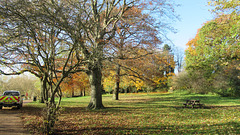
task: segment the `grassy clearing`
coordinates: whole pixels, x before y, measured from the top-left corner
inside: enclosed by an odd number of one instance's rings
[[[127,94],[120,95],[120,101],[113,101],[111,95],[103,95],[103,102],[106,108],[106,109],[94,111],[90,111],[85,108],[88,104],[90,100],[90,97],[63,98],[62,103],[62,112],[56,125],[55,129],[57,134],[133,134],[240,134],[240,99],[234,98],[225,98],[214,95],[208,95],[186,94],[182,93],[162,94],[155,93],[153,94]],[[24,108],[22,108],[23,116],[26,125],[32,133],[39,132],[41,125],[42,117],[40,117],[41,113],[41,108],[38,103],[30,103]],[[198,108],[183,108],[183,102],[187,99],[200,99],[202,103],[204,103],[206,107],[202,109]]]

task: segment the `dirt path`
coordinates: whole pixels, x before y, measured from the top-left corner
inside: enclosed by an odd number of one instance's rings
[[[23,128],[23,124],[22,121],[20,117],[20,110],[13,108],[4,108],[0,110],[0,135],[31,135]],[[24,103],[23,105],[29,102],[30,101],[24,101]]]

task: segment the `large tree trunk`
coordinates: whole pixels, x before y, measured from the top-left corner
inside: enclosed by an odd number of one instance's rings
[[[90,85],[91,85],[91,98],[90,102],[88,106],[88,109],[94,110],[96,109],[100,109],[104,108],[103,104],[102,103],[102,89],[101,80],[102,78],[101,69],[97,67],[92,69],[88,72],[88,73]]]
[[[119,100],[119,96],[120,82],[120,65],[117,65],[116,72],[116,76],[115,80],[116,78],[115,85],[115,89],[113,93],[113,99],[115,100]]]

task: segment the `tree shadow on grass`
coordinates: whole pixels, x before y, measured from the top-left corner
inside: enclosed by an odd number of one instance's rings
[[[236,107],[240,107],[240,105],[223,106],[211,105],[206,104],[206,101],[210,101],[212,104],[215,100],[217,102],[218,97],[209,97],[199,96],[179,97],[172,96],[164,97],[159,96],[161,97],[144,100],[140,99],[123,100],[119,102],[116,104],[106,105],[105,109],[90,111],[92,110],[87,110],[86,107],[69,107],[63,106],[61,110],[62,113],[68,113],[87,112],[126,112],[133,111],[137,109],[146,109],[159,108],[168,109],[166,108],[173,109],[171,108],[177,109],[208,109],[219,108]],[[201,108],[197,106],[198,107],[193,108],[189,106],[185,108],[183,104],[184,103],[186,99],[200,99],[204,106]],[[22,108],[21,107],[21,112],[27,113],[35,115],[40,115],[42,112],[42,108],[38,107],[26,106]],[[67,101],[66,103],[66,100],[64,104],[72,103],[73,102]],[[74,102],[75,105],[79,102]],[[226,100],[225,97],[224,100]],[[234,101],[236,100],[235,98]]]
[[[240,105],[231,105],[231,104],[223,106],[224,105],[217,105],[218,102],[222,102],[220,103],[227,102],[233,102],[233,101],[240,104],[239,99],[235,98],[227,98],[221,97],[209,96],[201,95],[203,96],[199,96],[179,97],[172,96],[155,98],[142,101],[139,101],[139,99],[133,99],[128,102],[132,101],[132,105],[128,107],[117,107],[117,104],[116,107],[107,107],[108,112],[109,111],[113,110],[120,111],[135,109],[139,108],[167,108],[172,109],[170,108],[180,109],[208,109],[221,108],[240,107]],[[186,103],[186,100],[190,100],[188,99],[196,100],[200,100],[200,103],[204,105],[202,107],[198,106],[196,106],[193,108],[192,107],[192,106],[185,107],[184,103]],[[123,106],[125,103],[125,101],[123,101]],[[126,104],[126,106],[128,105],[130,104]],[[221,101],[218,100],[221,99]]]
[[[56,127],[56,134],[85,134],[83,133],[90,134],[229,134],[233,133],[240,134],[236,129],[239,129],[240,124],[236,122],[231,122],[227,123],[222,123],[209,125],[205,124],[191,125],[167,125],[164,123],[158,127],[157,125],[143,126],[136,127],[136,125],[130,125],[126,127],[119,125],[98,125],[89,127],[85,125],[81,125],[73,127],[71,124],[65,126],[67,127],[63,129]],[[101,116],[110,114],[114,114],[115,117],[122,113],[122,115],[131,114],[131,113],[140,114],[142,110],[155,109],[155,108],[166,109],[162,112],[165,113],[165,110],[174,109],[185,109],[182,104],[187,97],[181,98],[182,97],[177,97],[171,96],[173,97],[164,97],[154,98],[150,100],[146,100],[142,102],[138,102],[140,100],[136,100],[137,102],[130,102],[130,104],[121,103],[119,104],[114,104],[106,105],[105,109],[91,111],[86,109],[86,107],[63,107],[62,111],[62,115],[71,114],[65,118],[70,118],[74,115],[79,115],[79,116],[73,118],[77,118],[82,117],[78,114],[90,115],[88,116]],[[42,108],[36,107],[25,107],[21,109],[21,110],[32,115],[32,114],[39,117],[42,111]],[[213,105],[209,106],[205,105],[208,107],[202,109],[208,109],[221,108],[219,109],[230,107],[235,107],[239,108],[239,105],[235,106],[221,106]],[[203,101],[208,100],[212,100],[214,101],[218,99],[209,97],[204,98],[202,96]],[[192,96],[191,98],[197,98],[197,96]],[[177,110],[170,110],[175,112]],[[185,108],[188,109],[193,109],[191,108]],[[193,108],[196,109],[201,109],[199,108]],[[229,127],[234,127],[232,128]]]
[[[95,127],[90,127],[84,126],[86,127],[80,127],[77,129],[66,129],[62,130],[60,129],[56,129],[56,134],[61,135],[65,134],[68,135],[80,134],[97,135],[119,134],[240,134],[240,123],[236,122],[226,122],[228,123],[210,124],[193,124],[189,125],[185,124],[181,125],[168,125],[163,123],[162,125],[142,126],[136,127],[136,125],[130,125],[126,127],[119,125],[118,126],[112,125],[108,127],[103,127],[105,126],[98,125]]]

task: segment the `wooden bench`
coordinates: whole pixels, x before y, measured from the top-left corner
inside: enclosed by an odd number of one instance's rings
[[[185,101],[187,102],[182,104],[186,107],[185,108],[189,105],[193,106],[191,107],[194,108],[194,106],[199,106],[201,109],[203,106],[204,105],[200,103],[200,100],[187,100]]]

